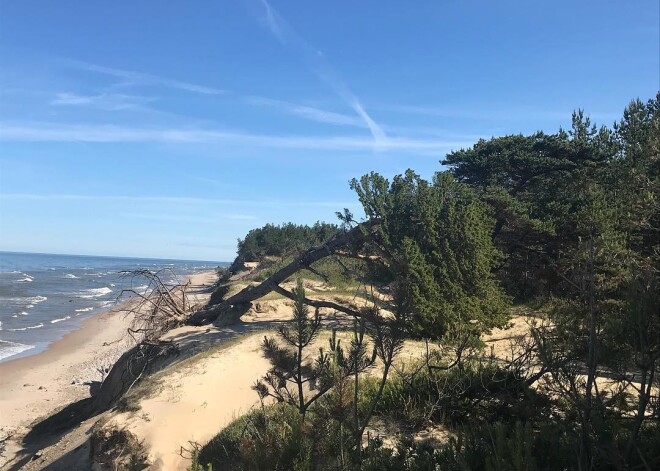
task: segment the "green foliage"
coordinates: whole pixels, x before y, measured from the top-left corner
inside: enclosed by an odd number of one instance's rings
[[[281,225],[267,224],[260,228],[254,229],[248,232],[244,239],[239,239],[238,246],[237,261],[241,262],[252,261],[258,261],[267,256],[281,257],[322,243],[338,232],[339,228],[333,224],[318,222],[311,226],[286,223]]]
[[[345,456],[349,456],[351,461],[358,467],[362,461],[362,441],[365,429],[369,424],[382,395],[393,362],[403,345],[402,333],[397,323],[381,318],[375,308],[370,314],[366,312],[364,317],[354,320],[351,341],[345,349],[334,332],[329,342],[332,355],[332,364],[333,390],[320,403],[317,413],[318,417],[327,418],[338,424],[340,431],[345,430],[350,431],[347,438],[340,435],[340,463],[346,463]],[[378,385],[371,395],[365,396],[363,389],[366,380],[373,379],[363,374],[373,367],[377,359],[382,362],[382,370],[377,381]],[[367,340],[367,332],[371,344]],[[367,324],[366,316],[370,317]]]
[[[396,310],[406,317],[408,328],[415,334],[438,339],[457,325],[474,325],[476,330],[487,330],[504,322],[507,301],[491,272],[501,257],[490,241],[493,222],[488,208],[469,187],[458,182],[449,173],[437,173],[432,182],[426,181],[409,169],[405,174],[395,177],[391,184],[382,176],[372,173],[351,182],[368,217],[381,220],[379,237],[369,249],[379,263],[372,271],[386,274],[393,286]]]
[[[576,226],[581,222],[585,204],[584,192],[597,173],[617,154],[617,147],[611,132],[605,128],[597,130],[581,111],[573,115],[573,126],[570,132],[563,131],[550,135],[541,132],[528,136],[517,135],[479,141],[473,148],[450,153],[442,163],[449,166],[458,180],[469,184],[494,208],[497,221],[493,233],[493,240],[506,256],[505,263],[500,269],[500,274],[512,294],[524,299],[541,294],[546,290],[556,293],[565,287],[560,276],[556,274],[554,265],[564,254],[566,245],[571,246],[577,242]]]
[[[654,469],[660,467],[660,419],[657,399],[660,359],[660,94],[649,102],[632,101],[614,128],[596,128],[581,111],[574,114],[571,130],[479,140],[473,147],[450,153],[443,162],[451,169],[427,181],[410,170],[391,181],[374,172],[351,182],[368,218],[379,222],[377,233],[362,246],[347,248],[347,254],[361,256],[361,261],[347,262],[353,274],[330,258],[315,263],[314,269],[331,275],[331,284],[370,280],[391,297],[390,309],[409,335],[450,342],[464,334],[477,335],[505,322],[508,296],[549,305],[549,325],[534,331],[520,363],[485,357],[475,349],[452,365],[451,359],[431,357],[428,364],[411,365],[384,379],[362,376],[386,350],[385,338],[374,334],[368,347],[366,325],[355,322],[353,343],[343,348],[333,336],[327,355],[322,350],[317,361],[302,366],[302,350],[314,337],[319,321],[298,305],[293,330],[279,333],[286,347],[268,339],[263,348],[273,365],[269,378],[256,390],[297,406],[271,406],[254,413],[258,426],[240,419],[219,435],[224,437],[210,456],[232,456],[234,469],[318,469],[455,470],[550,469]],[[292,225],[264,227],[251,232],[239,245],[239,260],[259,259],[271,254],[283,258],[262,274],[263,278],[288,262],[300,250],[319,243],[340,229],[335,226],[318,224],[312,228]],[[404,439],[391,450],[375,438],[362,450],[361,435],[372,414],[413,427],[439,422],[451,429],[452,439],[436,449]],[[321,394],[312,403],[286,385],[300,386],[301,379],[314,385]],[[344,226],[354,224],[350,212],[340,214]],[[590,384],[589,376],[602,379]]]
[[[389,471],[425,471],[437,469],[438,461],[440,457],[438,453],[429,445],[424,443],[416,443],[410,440],[400,441],[394,449],[384,447],[374,439],[365,451],[365,455],[362,465],[361,470],[378,471],[382,470]]]
[[[522,375],[520,371],[489,359],[475,359],[467,361],[447,370],[430,373],[423,362],[408,367],[414,374],[401,372],[391,377],[384,389],[376,410],[377,415],[405,424],[414,428],[423,426],[430,421],[451,426],[471,423],[480,420],[545,420],[550,414],[552,403],[549,398],[539,393],[526,384],[527,377]],[[375,395],[376,387],[375,380],[365,381],[363,396],[365,402]]]
[[[297,407],[303,419],[308,408],[326,392],[331,388],[332,384],[329,370],[330,366],[330,356],[321,349],[313,362],[305,362],[306,349],[317,336],[321,325],[320,310],[316,309],[313,317],[309,317],[309,309],[305,302],[305,291],[301,279],[298,279],[297,287],[293,291],[295,296],[293,318],[293,329],[285,325],[279,328],[278,336],[285,345],[280,345],[274,338],[264,337],[262,348],[263,355],[269,360],[272,366],[263,379],[256,382],[253,388],[262,400],[269,396],[273,397],[279,402],[285,402]],[[304,388],[311,385],[313,391],[306,396]]]
[[[279,259],[273,260],[272,263],[260,267],[259,271],[255,274],[254,279],[257,281],[263,281],[282,268],[290,263],[294,258],[293,254]],[[286,281],[292,281],[290,279]]]
[[[456,429],[455,436],[437,450],[437,462],[442,470],[531,470],[580,469],[578,436],[568,420],[557,418],[552,421],[546,421],[534,424],[530,422],[499,422],[474,424]],[[615,470],[624,468],[621,451],[628,437],[616,426],[616,422],[609,422],[604,429],[599,430],[594,455],[588,468],[602,470]],[[657,425],[653,424],[645,429],[639,444],[639,454],[631,458],[626,465],[628,469],[656,469],[660,462],[660,455],[657,446],[660,442]]]
[[[294,470],[312,470],[310,456],[312,445],[310,438],[306,433],[302,418],[295,407],[285,404],[277,404],[254,410],[234,421],[204,446],[194,458],[192,469],[203,469],[209,465],[218,470],[248,470],[252,471],[269,470],[287,471]]]
[[[441,469],[450,471],[479,470],[499,471],[555,469],[575,469],[575,460],[574,445],[562,432],[561,428],[549,423],[536,430],[528,423],[496,423],[490,424],[473,425],[458,430],[457,436],[452,438],[438,450],[438,463]]]
[[[643,423],[652,418],[651,391],[660,375],[660,301],[658,295],[660,259],[660,93],[646,103],[636,99],[626,108],[622,120],[611,129],[594,127],[582,112],[574,113],[571,131],[551,134],[539,133],[529,136],[508,136],[479,142],[472,148],[452,153],[444,160],[458,180],[467,183],[493,208],[496,221],[492,237],[506,258],[497,273],[509,293],[521,299],[552,296],[555,309],[551,309],[553,327],[546,341],[547,351],[541,356],[552,376],[549,384],[565,407],[563,413],[580,426],[580,467],[592,467],[597,459],[610,464],[633,461]],[[611,377],[611,386],[603,390],[594,385],[593,378],[605,374]],[[625,390],[632,374],[638,382],[635,399]],[[627,437],[623,447],[618,437]]]
[[[529,136],[517,135],[481,140],[471,148],[449,153],[442,163],[451,167],[451,173],[460,181],[468,184],[493,208],[496,221],[492,238],[506,257],[498,273],[509,293],[523,300],[550,294],[565,296],[574,291],[565,276],[573,267],[573,255],[581,252],[580,245],[595,227],[600,237],[610,237],[602,248],[622,260],[620,252],[634,248],[636,252],[651,253],[657,234],[651,227],[658,227],[658,187],[660,119],[659,96],[645,104],[638,100],[633,101],[624,112],[624,118],[611,130],[604,127],[597,129],[581,111],[574,114],[571,131],[548,134],[539,132]]]

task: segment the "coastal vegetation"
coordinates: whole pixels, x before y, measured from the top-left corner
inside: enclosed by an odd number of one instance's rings
[[[280,342],[266,337],[262,349],[273,368],[254,385],[262,406],[235,421],[194,454],[192,469],[349,469],[657,469],[660,465],[660,412],[658,397],[660,370],[660,109],[660,94],[647,102],[633,100],[615,126],[597,128],[583,112],[574,112],[571,129],[491,138],[447,155],[441,163],[447,167],[428,180],[410,170],[390,180],[374,172],[349,182],[364,209],[365,219],[357,222],[348,210],[338,213],[340,226],[318,224],[309,229],[289,224],[252,230],[239,244],[237,261],[266,261],[268,266],[243,289],[219,299],[187,320],[191,324],[205,324],[271,293],[295,300],[293,324],[279,329]],[[529,325],[527,334],[512,339],[507,353],[488,351],[484,338],[522,312]],[[343,344],[336,329],[316,357],[306,353],[322,326],[321,307],[348,315]],[[333,285],[324,268],[344,273],[342,292],[352,290],[359,303],[338,295],[312,298],[305,294],[303,278]],[[414,339],[426,346],[414,361],[398,358],[404,343]],[[418,440],[420,430],[441,430],[435,440]],[[297,287],[286,287],[298,277]]]
[[[271,256],[281,257],[289,254],[295,250],[303,250],[311,246],[321,244],[338,232],[338,225],[318,222],[312,226],[289,223],[280,225],[268,224],[260,228],[250,230],[244,238],[238,240],[236,262],[250,262],[263,261],[264,257]]]
[[[337,213],[339,224],[269,225],[252,230],[239,242],[236,260],[228,269],[219,269],[212,294],[200,284],[169,286],[156,271],[129,271],[133,336],[137,340],[104,375],[95,395],[73,403],[31,427],[23,442],[41,446],[89,419],[89,459],[102,469],[190,468],[195,471],[215,469],[282,470],[538,470],[660,469],[660,94],[647,102],[633,100],[615,126],[596,128],[582,111],[574,114],[571,129],[480,140],[474,146],[448,154],[441,162],[445,167],[426,179],[411,169],[390,179],[373,171],[348,183],[363,207],[363,219],[346,210]],[[62,463],[81,458],[76,449],[55,458]],[[34,455],[24,453],[19,463],[35,462]],[[164,421],[179,420],[178,427],[164,427]]]

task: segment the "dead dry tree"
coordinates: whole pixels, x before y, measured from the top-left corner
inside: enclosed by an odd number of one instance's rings
[[[137,342],[155,343],[165,332],[184,323],[192,313],[200,307],[198,303],[191,302],[189,292],[190,282],[181,285],[171,269],[163,269],[156,271],[145,269],[132,270],[120,272],[120,277],[130,282],[130,287],[122,289],[117,299],[129,297],[128,306],[125,312],[133,316],[128,332]],[[176,281],[168,285],[164,280],[166,274]]]

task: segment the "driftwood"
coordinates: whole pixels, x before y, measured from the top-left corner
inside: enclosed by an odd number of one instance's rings
[[[238,293],[219,303],[202,310],[198,311],[189,317],[186,323],[192,325],[203,325],[213,322],[223,313],[229,310],[232,306],[248,304],[274,291],[293,299],[293,294],[279,285],[300,270],[305,269],[314,271],[311,265],[315,262],[329,256],[337,255],[348,247],[362,244],[372,238],[380,224],[380,220],[371,220],[336,235],[321,246],[311,247],[289,264],[276,272],[259,285],[246,287]],[[328,307],[352,315],[361,315],[358,311],[332,302],[306,299],[307,303],[314,307]]]
[[[184,323],[191,313],[195,311],[199,306],[190,303],[189,296],[190,281],[184,284],[167,285],[163,280],[163,273],[167,273],[171,276],[175,275],[171,269],[166,268],[156,271],[141,269],[120,272],[121,278],[130,280],[130,288],[122,289],[117,298],[119,300],[127,295],[131,298],[126,306],[125,312],[132,315],[132,320],[128,333],[136,341],[156,342],[161,335],[173,328]],[[138,290],[133,286],[146,283],[145,288]]]

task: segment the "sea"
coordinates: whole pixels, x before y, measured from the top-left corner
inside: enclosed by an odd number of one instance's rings
[[[184,282],[186,276],[229,265],[223,262],[154,259],[4,252],[0,252],[0,363],[41,352],[53,342],[79,327],[83,320],[110,309],[129,297],[125,294],[118,299],[123,289],[132,289],[139,293],[147,288],[145,280],[136,280],[122,275],[123,271],[142,269],[159,272],[161,278],[167,285]]]

